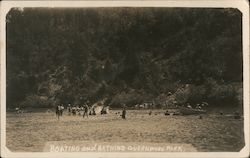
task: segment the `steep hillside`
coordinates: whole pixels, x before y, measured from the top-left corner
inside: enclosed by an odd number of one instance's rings
[[[81,103],[87,100],[94,102],[106,97],[112,106],[119,106],[124,103],[130,106],[146,101],[159,100],[167,96],[168,92],[183,94],[185,99],[178,101],[183,104],[187,102],[195,103],[206,101],[214,105],[227,104],[242,105],[242,68],[241,13],[234,9],[198,9],[170,8],[84,8],[79,9],[33,8],[13,8],[6,17],[7,29],[7,106],[39,106],[50,107],[57,103]],[[183,87],[188,85],[190,89],[186,95]]]

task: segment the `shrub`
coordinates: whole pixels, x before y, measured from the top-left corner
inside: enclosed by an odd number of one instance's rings
[[[45,108],[52,107],[54,105],[52,100],[45,96],[32,95],[28,95],[30,96],[27,96],[23,102],[21,103],[21,107],[34,107]]]
[[[193,103],[193,104],[200,103],[206,100],[206,87],[203,85],[195,86],[197,85],[192,85],[191,87],[190,85],[188,100],[188,102]]]
[[[187,86],[183,86],[177,89],[177,90],[174,94],[175,100],[176,100],[178,104],[184,104],[188,101],[190,94],[190,88],[189,86],[191,85],[185,85]]]
[[[213,87],[211,87],[207,97],[208,101],[214,104],[237,104],[239,103],[238,98],[238,88],[234,86],[231,84],[222,84],[220,85],[216,83],[217,84],[213,84]]]
[[[213,105],[229,105],[229,104],[234,106],[237,105],[242,105],[243,100],[242,89],[242,85],[236,84],[218,84],[215,80],[209,79],[207,83],[203,85],[189,85],[183,86],[177,89],[177,90],[174,94],[176,100],[178,104],[184,104],[188,102],[192,104],[200,103],[203,102],[207,102]]]
[[[133,90],[128,90],[130,91],[126,92],[123,91],[119,93],[114,96],[113,97],[111,101],[111,105],[114,107],[119,107],[123,104],[127,105],[128,106],[133,106],[137,104],[141,103],[145,101],[150,101],[148,100],[152,98],[152,96],[151,95],[143,93],[141,93],[137,91]]]

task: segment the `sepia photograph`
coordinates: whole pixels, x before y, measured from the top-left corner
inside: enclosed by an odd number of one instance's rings
[[[244,58],[245,54],[249,57],[249,49],[245,52],[243,33],[243,12],[237,8],[231,7],[179,7],[121,6],[94,6],[65,7],[23,6],[11,7],[1,21],[5,26],[5,53],[0,59],[5,61],[1,71],[1,87],[6,95],[1,94],[1,115],[3,113],[5,129],[4,140],[6,148],[12,153],[79,153],[83,158],[86,153],[139,153],[143,152],[145,157],[148,153],[189,153],[230,152],[239,153],[249,142],[246,138],[250,134],[244,132],[246,128],[243,122],[248,119],[249,105],[245,105],[249,92],[245,93],[244,89],[248,86],[249,80],[245,83],[244,77],[249,79],[249,74],[245,74]],[[2,104],[3,97],[6,105]]]

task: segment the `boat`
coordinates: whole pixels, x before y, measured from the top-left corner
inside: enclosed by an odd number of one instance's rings
[[[202,114],[205,114],[206,112],[206,110],[198,109],[184,107],[180,107],[179,109],[181,114],[186,115]]]

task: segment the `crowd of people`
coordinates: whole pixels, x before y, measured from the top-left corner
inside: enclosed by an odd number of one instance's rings
[[[77,115],[81,115],[84,117],[82,118],[87,117],[88,117],[89,113],[91,116],[91,112],[89,106],[86,104],[85,104],[81,106],[71,106],[71,104],[68,104],[67,108],[66,109],[68,113],[68,115],[73,115],[73,116]],[[56,108],[56,115],[58,118],[59,120],[59,117],[63,115],[63,113],[64,109],[65,109],[63,105],[57,105]]]
[[[65,109],[63,105],[57,105],[56,108],[56,115],[58,119],[63,115],[63,111],[66,110],[68,115],[70,116],[70,115],[74,116],[78,115],[82,115],[83,118],[87,117],[88,119],[89,115],[96,115],[98,113],[102,114],[100,115],[107,114],[108,112],[108,106],[103,106],[105,105],[100,106],[101,110],[96,112],[96,108],[95,106],[91,106],[91,107],[86,103],[80,106],[78,105],[74,105],[68,104],[68,105]],[[125,118],[125,116],[121,117],[124,118]]]
[[[66,108],[68,115],[74,115],[72,116],[78,115],[82,115],[83,118],[87,117],[88,119],[89,115],[96,115],[96,113],[93,107],[89,107],[87,103],[86,103],[81,106],[68,104],[67,108]],[[200,104],[192,105],[189,103],[181,106],[186,108],[193,109],[201,110],[207,105],[209,105],[205,102],[203,102]],[[56,108],[56,114],[58,118],[63,115],[63,113],[64,109],[65,109],[63,105],[58,105]],[[123,108],[120,115],[122,119],[126,119],[126,107],[127,106],[123,105]],[[100,113],[101,114],[106,114],[106,112],[104,110],[104,105],[103,108]],[[152,113],[152,111],[150,109],[149,115],[153,114]],[[169,113],[167,110],[165,113],[165,115]]]

